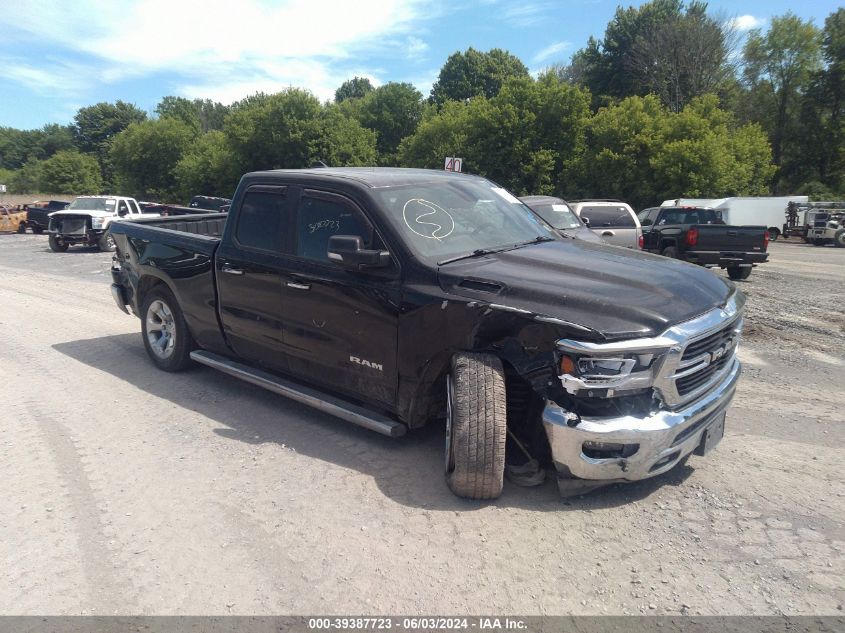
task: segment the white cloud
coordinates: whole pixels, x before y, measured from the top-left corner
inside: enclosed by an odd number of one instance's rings
[[[535,3],[530,2],[521,4],[510,4],[503,10],[502,15],[504,20],[514,26],[525,27],[538,23],[544,19],[547,6],[546,3]]]
[[[738,16],[733,18],[728,21],[728,26],[738,31],[743,32],[763,26],[766,22],[765,19],[746,14],[747,15]]]
[[[364,52],[395,49],[398,55],[421,55],[429,46],[417,36],[419,23],[437,14],[425,0],[310,0],[75,0],[70,5],[64,0],[28,0],[0,13],[0,26],[37,37],[41,46],[60,46],[91,61],[88,70],[80,74],[105,83],[165,72],[183,76],[185,96],[224,97],[231,101],[260,90],[271,92],[290,85],[305,87],[324,99],[333,95],[334,88],[351,75],[340,69]],[[12,80],[29,85],[40,82],[37,68],[19,70]]]
[[[532,59],[533,64],[540,63],[549,59],[561,53],[571,47],[571,42],[561,41],[552,44],[544,48],[535,55]]]
[[[426,42],[419,38],[414,36],[409,36],[406,42],[407,50],[407,56],[410,58],[417,58],[423,55],[429,48],[429,46]]]

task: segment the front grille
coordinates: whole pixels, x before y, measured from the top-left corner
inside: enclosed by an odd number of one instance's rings
[[[703,338],[690,342],[685,349],[682,358],[682,362],[688,360],[698,357],[705,353],[709,353],[721,347],[734,336],[734,323],[731,324],[714,333]]]
[[[718,331],[691,342],[686,346],[681,359],[681,367],[687,368],[702,365],[700,369],[675,379],[675,386],[678,393],[681,397],[687,396],[706,384],[731,363],[735,353],[737,333],[735,331],[736,323],[732,322]],[[683,369],[677,373],[683,373]]]
[[[86,232],[86,218],[64,218],[56,223],[57,225],[57,232],[67,235],[82,234]]]
[[[701,370],[695,373],[676,380],[676,387],[679,395],[684,396],[694,391],[706,383],[732,360],[733,356],[732,354],[723,357],[716,362],[710,364]]]

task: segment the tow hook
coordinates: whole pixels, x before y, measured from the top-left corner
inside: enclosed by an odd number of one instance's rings
[[[620,468],[622,472],[628,472],[629,468],[629,465],[627,461],[627,460],[622,459],[619,463]]]

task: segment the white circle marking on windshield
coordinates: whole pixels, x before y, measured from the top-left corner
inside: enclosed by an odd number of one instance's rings
[[[454,218],[446,210],[432,202],[419,198],[412,198],[406,202],[403,208],[403,218],[407,227],[414,233],[424,238],[441,240],[451,235],[455,228]]]

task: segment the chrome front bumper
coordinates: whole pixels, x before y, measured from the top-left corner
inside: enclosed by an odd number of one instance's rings
[[[733,365],[719,384],[707,394],[684,408],[675,411],[662,410],[645,417],[630,416],[614,418],[582,417],[577,426],[571,426],[573,415],[553,402],[548,402],[543,412],[543,422],[551,448],[553,460],[560,475],[603,483],[615,481],[634,481],[656,476],[669,470],[701,444],[703,435],[714,423],[718,423],[733,398],[741,369],[739,361],[735,359]],[[595,458],[584,453],[584,442],[621,444],[629,447],[626,457]],[[639,445],[632,454],[630,445]]]

